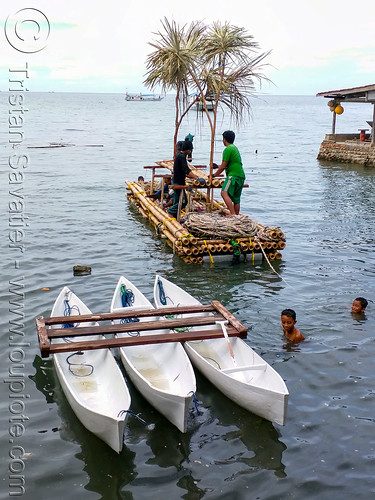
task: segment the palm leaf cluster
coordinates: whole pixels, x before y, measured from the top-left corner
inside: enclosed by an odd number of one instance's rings
[[[259,45],[249,33],[243,28],[231,25],[227,22],[214,22],[210,27],[199,21],[181,27],[174,21],[170,22],[164,17],[161,30],[157,34],[158,40],[149,43],[155,50],[147,57],[145,85],[150,88],[161,87],[163,92],[176,91],[176,109],[175,120],[174,153],[179,128],[184,117],[196,100],[200,99],[203,103],[211,130],[211,144],[210,165],[212,170],[217,111],[219,104],[229,109],[231,117],[238,125],[251,110],[251,97],[255,94],[256,84],[268,79],[263,73],[265,59],[270,52],[259,53]],[[206,105],[206,98],[216,101],[213,116],[209,114]],[[193,88],[196,92],[195,101],[188,98]]]

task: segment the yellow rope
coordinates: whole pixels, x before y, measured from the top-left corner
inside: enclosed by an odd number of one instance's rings
[[[279,278],[285,282],[288,286],[288,282],[284,279],[282,277],[274,268],[271,264],[268,258],[267,257],[266,253],[265,253],[260,241],[258,240],[260,239],[255,238],[259,244],[264,256],[266,259],[268,263],[271,268]]]
[[[165,222],[167,221],[171,221],[175,219],[174,217],[170,218],[167,218],[163,220],[163,229],[165,226]]]
[[[204,242],[207,248],[210,259],[211,264],[215,263],[214,262],[214,261],[211,254],[207,244],[205,239]]]
[[[254,248],[252,248],[252,262],[254,265],[255,257]],[[249,237],[250,244],[252,244],[251,237]]]

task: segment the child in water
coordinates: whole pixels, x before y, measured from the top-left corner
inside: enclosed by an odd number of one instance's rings
[[[305,339],[301,332],[295,327],[296,322],[296,314],[294,310],[290,309],[284,309],[281,313],[281,322],[284,334],[288,340],[295,342],[299,342]]]
[[[368,302],[365,298],[361,297],[356,297],[358,298],[354,299],[352,306],[351,311],[353,314],[364,314],[365,312],[365,310],[368,304]]]

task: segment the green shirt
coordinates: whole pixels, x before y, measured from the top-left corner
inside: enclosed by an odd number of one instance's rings
[[[242,161],[241,156],[237,147],[233,144],[229,144],[223,151],[222,160],[228,162],[227,166],[225,170],[227,176],[234,176],[238,177],[245,178],[245,174],[242,165]]]

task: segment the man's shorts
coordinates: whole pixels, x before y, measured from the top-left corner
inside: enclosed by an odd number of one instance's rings
[[[223,191],[227,192],[230,198],[234,204],[236,204],[240,203],[240,199],[245,179],[241,177],[232,176],[228,176],[225,180],[223,185],[222,190]]]

